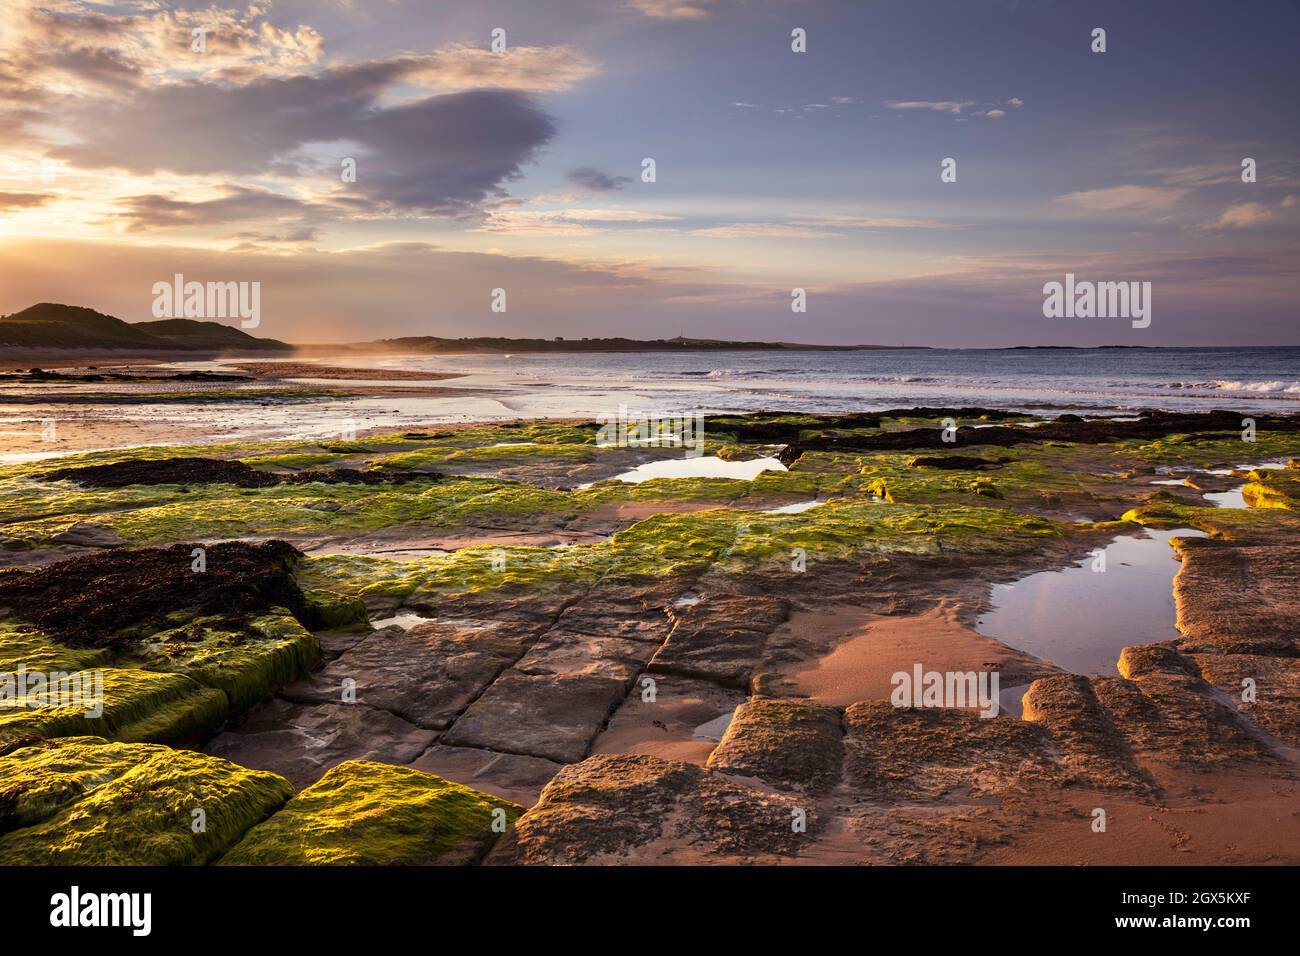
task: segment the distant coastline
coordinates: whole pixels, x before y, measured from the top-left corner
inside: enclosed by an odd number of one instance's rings
[[[136,362],[191,360],[222,357],[355,356],[487,355],[520,353],[577,354],[611,353],[838,352],[957,351],[1070,351],[1202,349],[1283,349],[1300,347],[1295,345],[1253,346],[1077,345],[1015,345],[968,347],[867,344],[822,344],[700,338],[638,339],[622,337],[545,338],[408,336],[358,342],[298,344],[254,336],[234,326],[212,321],[185,319],[131,323],[88,308],[52,303],[42,303],[0,318],[0,363],[68,363],[97,361]]]

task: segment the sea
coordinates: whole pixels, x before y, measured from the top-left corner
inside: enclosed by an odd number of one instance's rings
[[[190,383],[159,385],[76,384],[41,386],[46,403],[4,408],[9,416],[137,423],[148,433],[165,435],[169,424],[184,428],[189,441],[326,437],[346,432],[452,422],[537,418],[609,419],[624,410],[631,416],[782,410],[814,412],[868,411],[917,406],[978,406],[1046,414],[1131,415],[1144,409],[1300,412],[1300,347],[1215,348],[1008,349],[1004,350],[721,351],[689,352],[461,354],[405,356],[328,356],[313,360],[326,364],[427,371],[456,377],[426,383],[455,391],[423,396],[397,394],[276,401],[98,404],[93,396],[105,392],[212,389]],[[419,381],[356,382],[307,376],[295,382],[334,388],[421,385]],[[176,362],[179,369],[221,369],[233,362]],[[16,389],[18,385],[0,387],[0,408]],[[266,389],[265,380],[234,388]]]

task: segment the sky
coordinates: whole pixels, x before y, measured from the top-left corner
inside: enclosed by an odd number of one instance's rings
[[[1050,0],[800,0],[260,0],[251,4],[5,0],[0,5],[0,315],[44,300],[82,305],[132,321],[152,320],[157,281],[260,282],[262,335],[295,342],[346,342],[407,335],[702,337],[820,343],[952,346],[1300,344],[1300,67],[1300,2],[1054,2]],[[1091,282],[1151,282],[1151,324],[1139,329],[1123,318],[1045,318],[1043,285],[1069,275]],[[793,289],[804,289],[806,312],[792,311]],[[943,160],[955,160],[955,182],[941,180]],[[1245,158],[1255,160],[1255,182],[1242,182]],[[1105,30],[1105,52],[1093,52],[1095,28]],[[494,289],[505,289],[505,311],[493,311]]]

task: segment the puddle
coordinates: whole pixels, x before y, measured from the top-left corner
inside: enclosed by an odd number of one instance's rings
[[[703,456],[695,458],[669,459],[647,463],[613,477],[617,480],[630,483],[637,483],[656,478],[689,478],[698,477],[752,480],[765,470],[786,471],[786,467],[776,458],[761,458],[745,461],[728,461],[712,456]]]
[[[819,505],[823,502],[816,500],[799,502],[771,509],[766,509],[761,513],[776,514],[786,514],[801,513]]]
[[[1032,684],[1023,684],[999,689],[999,715],[1004,715],[1016,719],[1021,719],[1023,715],[1023,705],[1022,698]]]
[[[1174,537],[1205,537],[1205,532],[1187,528],[1171,530],[1148,529],[1142,536],[1119,536],[1105,547],[1105,572],[1092,571],[1093,556],[1084,557],[1076,566],[1058,571],[1038,572],[1012,584],[994,584],[991,595],[993,609],[976,620],[976,629],[980,633],[1081,675],[1115,675],[1118,655],[1125,646],[1163,641],[1179,637],[1171,585],[1180,565],[1168,543]]]
[[[731,723],[734,712],[730,711],[695,728],[692,733],[692,737],[697,740],[719,743]]]
[[[1204,499],[1219,508],[1244,509],[1248,507],[1244,499],[1243,492],[1244,484],[1226,491],[1207,493],[1203,494]]]
[[[373,619],[369,623],[374,629],[380,629],[389,626],[395,625],[404,629],[408,629],[419,624],[433,622],[436,618],[427,616],[412,612],[405,612],[390,617]]]

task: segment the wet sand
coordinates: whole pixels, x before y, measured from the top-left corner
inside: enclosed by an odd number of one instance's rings
[[[828,651],[810,666],[795,665],[785,671],[798,693],[821,703],[842,706],[861,700],[888,700],[893,689],[892,675],[898,672],[912,673],[915,663],[921,663],[924,669],[945,672],[998,671],[1001,688],[1029,683],[1035,678],[1060,672],[1055,666],[981,635],[959,620],[956,604],[946,600],[932,610],[918,615],[882,616],[860,608],[845,608],[829,612],[796,612],[786,626],[793,636],[823,645]]]
[[[463,373],[446,373],[366,367],[347,367],[307,362],[266,361],[232,363],[229,368],[261,378],[290,379],[342,379],[358,381],[435,381],[463,377]]]

